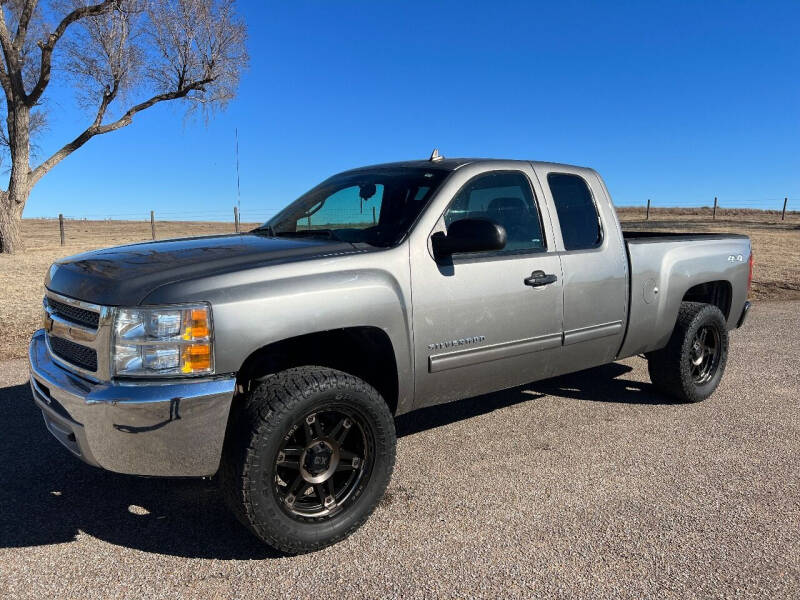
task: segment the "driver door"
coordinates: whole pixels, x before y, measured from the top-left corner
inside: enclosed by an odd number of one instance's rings
[[[505,388],[547,377],[555,372],[562,349],[562,330],[563,304],[561,263],[553,243],[548,219],[544,219],[532,185],[533,173],[520,170],[487,171],[473,176],[462,185],[430,234],[445,231],[449,225],[461,218],[486,218],[503,226],[507,233],[506,247],[499,251],[456,254],[445,260],[436,260],[429,249],[412,252],[411,265],[417,406],[425,406]],[[538,271],[551,276],[546,284],[532,275]]]

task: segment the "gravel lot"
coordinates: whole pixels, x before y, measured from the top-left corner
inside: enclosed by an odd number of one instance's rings
[[[212,484],[203,481],[142,479],[105,473],[79,463],[49,437],[28,393],[24,361],[0,361],[0,411],[4,425],[0,443],[0,596],[11,598],[273,597],[524,597],[581,596],[604,597],[797,597],[800,589],[800,412],[799,408],[800,302],[757,304],[746,327],[733,335],[728,371],[716,396],[698,405],[671,405],[652,390],[641,358],[493,395],[426,410],[400,418],[397,468],[386,499],[363,529],[342,544],[309,556],[283,557],[258,544],[225,510]]]

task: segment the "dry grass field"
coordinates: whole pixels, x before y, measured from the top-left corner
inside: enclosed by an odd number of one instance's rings
[[[783,222],[779,211],[760,211],[744,209],[732,209],[718,210],[716,219],[712,221],[710,209],[651,209],[650,220],[644,221],[645,210],[637,208],[619,208],[618,212],[624,229],[684,232],[703,232],[736,233],[748,235],[751,239],[755,261],[751,298],[758,300],[785,300],[800,299],[800,212],[788,212]]]
[[[97,221],[65,220],[65,246],[60,246],[59,224],[57,219],[23,219],[23,235],[26,246],[26,252],[12,256],[0,255],[0,359],[25,357],[28,341],[35,330],[40,327],[44,276],[49,266],[57,259],[94,249],[122,244],[149,240],[151,236],[150,223],[143,221]],[[158,239],[207,235],[233,232],[233,224],[221,222],[156,222],[156,234]],[[242,229],[246,230],[257,225],[242,223]]]
[[[150,223],[143,221],[95,221],[69,220],[65,222],[66,246],[60,246],[58,221],[50,219],[25,219],[22,227],[27,250],[23,253],[12,257],[0,255],[0,359],[24,357],[28,340],[40,323],[44,276],[49,265],[59,258],[97,248],[150,239]],[[752,297],[756,299],[800,299],[800,214],[791,212],[783,223],[778,212],[735,210],[718,211],[716,222],[712,222],[708,209],[651,209],[650,221],[644,221],[644,210],[637,208],[621,208],[619,212],[625,228],[670,231],[710,231],[743,233],[751,236],[756,260]],[[157,222],[156,232],[159,239],[233,232],[232,223],[214,222]],[[241,229],[246,230],[256,224],[243,224]]]

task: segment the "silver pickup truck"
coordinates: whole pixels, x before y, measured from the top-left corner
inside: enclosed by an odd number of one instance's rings
[[[345,538],[366,520],[387,488],[395,460],[394,416],[423,407],[499,390],[637,355],[646,356],[653,385],[680,402],[706,399],[718,386],[726,364],[729,331],[743,325],[753,265],[749,238],[740,235],[623,233],[602,178],[592,169],[544,162],[440,158],[436,152],[430,159],[365,167],[334,175],[295,201],[262,226],[247,233],[141,243],[91,252],[57,261],[47,272],[43,329],[34,334],[29,351],[32,394],[50,432],[76,456],[93,465],[116,472],[152,476],[216,476],[233,513],[260,539],[287,553],[310,552]]]

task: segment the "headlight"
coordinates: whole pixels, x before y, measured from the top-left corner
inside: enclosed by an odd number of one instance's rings
[[[121,308],[116,311],[112,360],[116,376],[196,375],[213,373],[213,344],[211,310],[207,304],[150,308]]]

